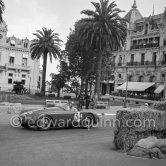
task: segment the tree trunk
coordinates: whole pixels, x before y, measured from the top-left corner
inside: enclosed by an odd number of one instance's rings
[[[58,89],[58,93],[57,96],[59,99],[60,95],[60,90],[62,89]]]
[[[89,79],[87,78],[86,77],[85,88],[85,97],[87,95],[88,91],[88,83]]]
[[[84,82],[84,80],[85,79],[81,78],[81,85],[80,92],[81,94],[84,90],[84,84],[83,86]]]
[[[47,60],[47,54],[45,51],[43,59],[43,68],[42,77],[42,81],[41,94],[43,96],[45,96],[45,88],[46,74]]]
[[[95,92],[96,92],[99,100],[100,96],[100,88],[101,74],[102,58],[102,52],[100,52],[98,56],[97,67],[96,81],[96,87],[94,88],[96,88]]]

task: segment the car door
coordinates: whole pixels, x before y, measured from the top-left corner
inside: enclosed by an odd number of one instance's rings
[[[53,127],[63,127],[61,128],[65,127],[68,127],[72,125],[74,118],[74,116],[75,112],[73,111],[68,111],[63,108],[59,107],[56,107],[51,110],[53,111],[49,111],[49,115],[52,117],[53,123]]]

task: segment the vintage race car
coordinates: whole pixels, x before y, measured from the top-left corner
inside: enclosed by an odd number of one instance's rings
[[[19,116],[19,120],[22,127],[27,128],[37,127],[37,129],[42,130],[47,130],[51,128],[55,128],[60,127],[64,128],[69,127],[76,127],[91,128],[99,122],[99,116],[96,114],[91,112],[85,111],[79,111],[75,108],[71,110],[66,109],[68,108],[57,106],[53,107],[46,107],[41,109],[33,110],[22,111]]]

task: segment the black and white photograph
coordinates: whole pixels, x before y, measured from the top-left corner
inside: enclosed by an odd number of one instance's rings
[[[166,161],[166,0],[28,0],[0,0],[0,166],[126,166],[166,166]]]

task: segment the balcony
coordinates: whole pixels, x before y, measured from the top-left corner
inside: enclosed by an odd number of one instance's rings
[[[29,71],[30,70],[30,66],[24,66],[18,65],[11,63],[7,63],[6,66],[8,69],[14,69],[25,70]]]
[[[0,63],[0,71],[6,70],[5,69],[5,65],[4,65]]]
[[[154,61],[143,61],[141,62],[127,62],[127,66],[155,66],[160,63],[158,62],[160,61],[155,62],[157,61],[152,62]]]
[[[30,70],[30,66],[28,66],[22,65],[21,69],[24,70],[28,70],[29,71]]]
[[[150,43],[146,44],[136,45],[131,46],[131,50],[136,49],[148,48],[159,47],[159,43]]]
[[[119,63],[116,65],[121,66],[122,66],[122,63]]]

